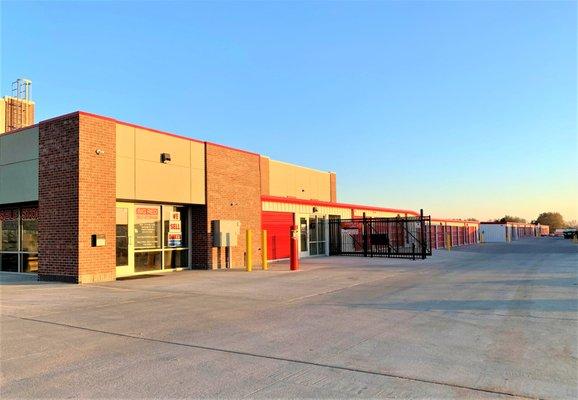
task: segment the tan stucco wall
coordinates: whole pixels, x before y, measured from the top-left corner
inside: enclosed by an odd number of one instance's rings
[[[269,159],[269,195],[283,197],[294,197],[299,199],[331,201],[331,193],[330,176],[329,172],[324,172]]]
[[[121,199],[159,201],[177,203],[205,204],[205,156],[204,144],[197,142],[123,124],[116,124],[116,131],[117,171],[116,184],[117,198]],[[161,153],[170,153],[171,161],[165,164],[160,161]]]
[[[0,204],[34,201],[38,201],[38,140],[39,134],[38,127],[33,127],[28,129],[11,134],[0,135]]]

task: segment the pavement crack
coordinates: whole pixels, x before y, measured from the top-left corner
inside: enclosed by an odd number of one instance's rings
[[[129,339],[189,348],[255,358],[279,361],[306,366],[310,366],[371,375],[397,379],[412,382],[418,382],[474,391],[497,395],[501,395],[520,398],[531,399],[536,399],[536,397],[528,396],[515,393],[491,389],[492,388],[477,387],[446,382],[429,379],[396,374],[385,371],[378,371],[318,362],[283,357],[230,349],[185,343],[171,341],[108,331],[91,328],[56,322],[24,317],[7,316],[11,318],[37,323],[47,324],[56,326]]]

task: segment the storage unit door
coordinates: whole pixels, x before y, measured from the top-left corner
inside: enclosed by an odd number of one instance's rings
[[[458,245],[463,245],[465,241],[464,238],[465,228],[463,227],[458,227]]]
[[[437,240],[438,248],[445,248],[446,244],[444,238],[444,226],[442,225],[438,225],[437,228]]]
[[[262,211],[262,229],[267,230],[267,247],[268,259],[272,260],[285,258],[289,258],[290,254],[290,228],[294,222],[294,218],[293,213],[281,212],[274,212]]]

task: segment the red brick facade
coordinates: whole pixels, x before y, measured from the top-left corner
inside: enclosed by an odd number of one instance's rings
[[[246,248],[245,231],[250,228],[253,232],[253,267],[260,266],[261,254],[260,244],[261,238],[261,195],[260,156],[255,154],[206,143],[206,171],[208,236],[209,244],[212,240],[211,227],[211,221],[219,219],[230,220],[239,220],[241,224],[241,232],[237,247],[232,248],[231,267],[243,267]],[[209,268],[219,268],[225,266],[225,254],[224,249],[212,248],[209,263]]]
[[[79,115],[75,113],[58,119],[39,123],[39,220],[38,224],[39,258],[39,278],[47,280],[58,280],[74,282],[78,282],[78,225],[78,182],[79,160]]]
[[[116,129],[116,123],[107,120],[80,114],[80,120],[79,204],[78,212],[79,216],[78,242],[79,250],[79,282],[83,283],[114,280],[116,276]],[[92,234],[105,235],[106,245],[101,247],[93,247],[90,239]]]
[[[270,193],[269,180],[269,158],[261,156],[260,159],[260,164],[261,186],[261,194],[264,195],[269,195]]]
[[[115,280],[115,124],[109,121],[76,113],[40,123],[39,128],[39,278],[46,280],[60,280],[74,282],[90,282]],[[92,247],[91,234],[101,234],[106,236],[106,245],[102,247]],[[101,150],[100,155],[95,150]]]

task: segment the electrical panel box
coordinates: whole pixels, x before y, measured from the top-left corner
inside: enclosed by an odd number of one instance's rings
[[[213,247],[232,247],[237,246],[238,238],[240,233],[240,229],[241,223],[237,220],[213,220],[212,223],[213,243]]]

